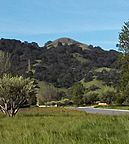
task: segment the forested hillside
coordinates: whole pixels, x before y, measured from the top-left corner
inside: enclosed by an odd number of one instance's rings
[[[91,45],[82,44],[82,43],[67,38],[63,38],[53,41],[48,41],[43,47],[39,47],[37,43],[33,42],[32,43],[24,42],[18,41],[20,40],[2,39],[0,41],[0,50],[7,52],[11,54],[11,59],[10,57],[11,65],[10,72],[14,74],[22,75],[27,76],[31,76],[35,78],[40,81],[45,81],[53,84],[57,87],[63,87],[67,88],[73,85],[74,82],[77,82],[83,79],[87,81],[87,77],[90,78],[91,76],[92,71],[93,71],[98,68],[105,67],[113,69],[118,69],[118,65],[116,61],[118,57],[119,53],[118,52],[113,50],[107,51],[106,51],[99,47],[100,46],[95,47]]]

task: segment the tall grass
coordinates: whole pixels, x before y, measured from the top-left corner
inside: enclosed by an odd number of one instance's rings
[[[18,115],[14,118],[10,118],[4,117],[1,113],[0,118],[0,144],[128,144],[129,142],[129,116],[111,116],[93,115],[67,109],[59,108],[31,108],[29,109],[24,109],[20,111]]]

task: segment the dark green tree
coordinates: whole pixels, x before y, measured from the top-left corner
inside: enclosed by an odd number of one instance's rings
[[[94,92],[95,91],[91,91],[87,93],[86,93],[83,98],[85,104],[95,104],[96,101],[99,101],[98,93]]]
[[[116,90],[112,87],[107,87],[109,86],[105,87],[99,95],[99,97],[100,101],[108,104],[112,104],[115,103],[116,99]]]
[[[79,105],[83,104],[83,97],[85,89],[83,85],[83,83],[82,85],[79,81],[79,83],[75,83],[70,89],[70,94],[72,97],[73,103],[77,105]]]
[[[129,79],[129,21],[127,22],[125,22],[123,27],[122,27],[121,31],[119,35],[119,43],[118,45],[119,49],[122,53],[121,57],[119,61],[121,66],[121,78],[120,89],[122,93],[124,100],[124,102],[129,100],[126,99],[128,99],[127,94],[129,90],[129,85],[128,87]]]
[[[123,27],[122,27],[121,31],[119,35],[119,42],[118,47],[119,45],[119,50],[123,52],[124,55],[129,53],[129,21],[127,22],[125,22]]]
[[[125,88],[128,83],[129,79],[129,21],[123,24],[125,25],[123,26],[119,35],[119,42],[118,47],[119,45],[119,50],[122,51],[122,54],[119,61],[121,66],[121,83],[120,85],[123,92]]]

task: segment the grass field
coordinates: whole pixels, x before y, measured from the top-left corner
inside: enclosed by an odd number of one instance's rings
[[[0,144],[128,144],[129,142],[129,116],[109,116],[95,115],[87,114],[83,112],[74,111],[69,109],[59,108],[32,108],[28,109],[22,109],[15,118],[8,118],[0,114]]]

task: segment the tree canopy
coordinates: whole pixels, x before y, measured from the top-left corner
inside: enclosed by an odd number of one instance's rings
[[[118,45],[121,52],[122,50],[122,55],[120,59],[121,71],[121,77],[120,90],[122,91],[123,95],[124,98],[125,96],[125,102],[126,100],[127,94],[129,90],[128,84],[129,82],[129,21],[127,22],[125,22],[123,27],[122,27],[121,31],[119,35],[119,43]]]
[[[37,85],[32,80],[28,78],[26,79],[21,76],[19,77],[17,76],[13,77],[9,75],[5,75],[1,78],[0,79],[0,107],[2,112],[7,115],[12,116],[12,117],[16,115],[16,114],[20,108],[21,107],[27,102],[29,103],[31,99],[31,98],[36,97],[36,89]]]
[[[79,105],[83,103],[83,97],[85,89],[83,85],[83,83],[82,85],[79,81],[78,83],[76,83],[70,88],[69,92],[72,97],[72,99],[74,103],[74,104]]]
[[[123,52],[124,54],[128,54],[129,52],[129,21],[127,22],[125,22],[123,27],[122,27],[121,31],[119,35],[119,42],[118,47],[119,45],[119,50]]]

